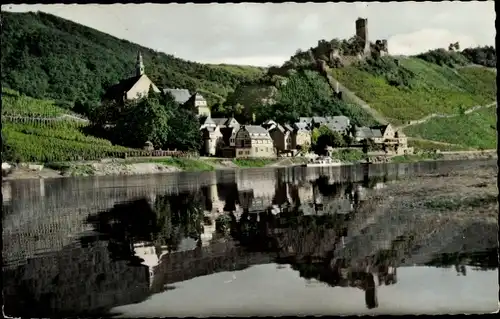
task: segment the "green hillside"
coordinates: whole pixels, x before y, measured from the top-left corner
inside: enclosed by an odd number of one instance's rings
[[[207,65],[183,60],[109,35],[88,27],[45,13],[22,13],[2,12],[2,54],[1,58],[2,78],[2,86],[12,89],[29,96],[66,102],[70,107],[76,101],[98,101],[106,88],[122,79],[133,75],[136,56],[139,49],[143,56],[147,74],[158,86],[184,88],[203,92],[210,103],[215,103],[226,97],[240,82],[258,78],[263,72],[261,68],[224,65]]]
[[[357,125],[370,125],[375,121],[369,113],[357,105],[353,105],[352,93],[363,101],[374,111],[391,124],[398,126],[413,120],[418,120],[432,114],[443,114],[458,115],[473,107],[491,104],[496,100],[496,67],[496,53],[493,47],[468,48],[460,52],[441,49],[434,50],[412,57],[396,57],[374,55],[361,61],[347,57],[333,58],[330,52],[335,45],[339,45],[352,54],[356,48],[354,42],[350,45],[351,40],[332,42],[320,41],[317,47],[304,52],[299,51],[280,68],[271,68],[263,79],[249,83],[242,83],[228,98],[228,103],[233,105],[239,103],[246,107],[250,105],[260,105],[270,100],[275,104],[257,108],[257,119],[261,113],[268,118],[280,118],[283,113],[291,117],[341,113],[354,119]],[[417,148],[464,149],[483,147],[493,147],[492,141],[496,140],[496,131],[489,129],[491,123],[496,121],[495,112],[481,111],[478,116],[473,113],[460,117],[460,122],[455,123],[453,119],[438,119],[405,130],[409,136],[426,140],[413,140],[412,144]],[[328,76],[332,87],[336,80],[348,90],[341,101],[332,94],[334,90],[327,81]],[[452,134],[464,127],[479,126],[488,121],[487,128],[474,129],[472,135]],[[425,131],[427,127],[440,126],[434,123],[446,122],[439,132],[435,130]],[[446,145],[437,141],[452,143],[458,145]],[[434,144],[427,140],[437,140]]]
[[[334,77],[393,123],[399,123],[422,118],[432,113],[453,114],[458,112],[462,109],[467,109],[477,105],[484,105],[494,102],[496,98],[496,74],[487,68],[454,68],[430,63],[418,58],[408,58],[398,59],[396,63],[393,58],[386,58],[377,63],[365,63],[334,69],[331,72]]]
[[[430,140],[454,144],[465,145],[478,149],[495,149],[497,145],[496,111],[495,106],[478,110],[470,113],[448,118],[434,118],[425,123],[408,127],[403,130],[409,136]]]

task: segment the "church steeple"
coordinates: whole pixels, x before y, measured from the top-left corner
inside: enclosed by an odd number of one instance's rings
[[[140,76],[144,74],[144,68],[143,59],[141,54],[140,51],[138,51],[136,63],[136,76]]]

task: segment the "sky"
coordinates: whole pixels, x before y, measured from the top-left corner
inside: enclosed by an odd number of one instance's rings
[[[42,11],[62,17],[144,46],[188,60],[206,63],[222,63],[263,66],[280,65],[299,49],[306,50],[322,39],[349,38],[355,34],[355,20],[359,17],[368,18],[369,38],[373,42],[377,39],[387,39],[389,53],[395,55],[410,55],[437,48],[447,47],[450,43],[459,41],[461,48],[495,44],[495,18],[494,1],[446,2],[336,3],[290,3],[194,4],[157,4],[67,5],[61,4],[41,5],[2,5],[2,10],[19,12]]]

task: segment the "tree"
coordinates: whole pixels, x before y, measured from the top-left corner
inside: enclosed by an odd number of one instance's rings
[[[167,141],[170,132],[169,121],[173,114],[167,110],[169,109],[160,103],[161,95],[150,92],[148,96],[134,101],[127,101],[124,105],[123,109],[120,113],[113,130],[115,138],[122,145],[133,147],[143,147],[146,141],[152,142],[155,148],[163,147]]]
[[[316,144],[320,135],[321,135],[319,130],[318,128],[314,128],[311,133],[311,138],[313,146],[314,145]]]
[[[316,134],[313,129],[313,135],[312,137],[316,140],[315,145],[315,149],[316,153],[321,154],[323,154],[326,147],[329,146],[333,146],[334,139],[337,138],[334,136],[336,132],[331,131],[327,126],[323,125],[322,125],[317,129]]]
[[[376,144],[373,139],[369,138],[362,140],[363,152],[366,153],[367,153],[374,150],[376,148]]]
[[[339,132],[332,132],[330,136],[331,136],[331,145],[329,146],[338,147],[345,147],[346,145],[344,138]]]
[[[344,134],[343,137],[345,144],[345,145],[349,146],[353,144],[354,140],[354,138],[349,134]]]
[[[173,111],[173,116],[169,119],[170,133],[166,145],[170,148],[176,148],[182,150],[200,150],[202,140],[199,129],[199,122],[195,115],[191,112],[180,107],[176,107]]]

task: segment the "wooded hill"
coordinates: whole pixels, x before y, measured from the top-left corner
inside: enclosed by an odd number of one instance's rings
[[[77,101],[99,101],[106,88],[122,79],[133,75],[137,52],[141,51],[148,76],[160,87],[183,88],[200,91],[210,103],[221,101],[241,82],[258,78],[263,74],[263,69],[258,67],[223,65],[207,65],[188,61],[135,44],[65,19],[41,12],[18,13],[2,12],[2,54],[1,58],[2,78],[2,87],[6,87],[32,97],[52,99],[71,106]]]

